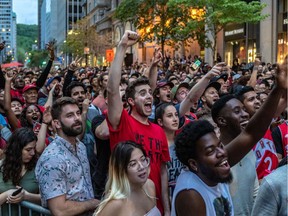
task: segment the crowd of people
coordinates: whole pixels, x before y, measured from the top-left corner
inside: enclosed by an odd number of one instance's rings
[[[130,66],[123,65],[127,49],[137,43],[139,35],[132,31],[126,31],[117,47],[114,59],[110,67],[80,67],[81,58],[76,57],[67,68],[53,68],[54,54],[54,47],[52,43],[47,44],[49,60],[44,70],[27,68],[16,68],[0,69],[0,201],[2,214],[6,215],[10,212],[16,216],[19,210],[17,204],[23,201],[33,202],[49,209],[53,215],[97,215],[101,216],[142,215],[150,216],[225,215],[287,215],[287,159],[288,147],[287,90],[288,84],[287,71],[288,55],[282,64],[265,63],[256,58],[253,64],[238,63],[237,58],[230,67],[218,57],[214,65],[210,66],[197,56],[191,56],[180,58],[173,57],[157,48],[149,64],[136,62]],[[0,43],[0,52],[6,44]]]

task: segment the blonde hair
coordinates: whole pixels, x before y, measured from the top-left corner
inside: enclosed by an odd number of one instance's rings
[[[124,199],[128,198],[131,194],[130,183],[128,179],[127,172],[127,168],[131,157],[132,151],[136,148],[140,149],[146,157],[146,153],[142,146],[131,141],[128,141],[117,144],[111,155],[109,163],[109,167],[108,180],[105,187],[105,197],[103,201],[99,205],[94,214],[94,216],[98,215],[105,207],[111,200]]]

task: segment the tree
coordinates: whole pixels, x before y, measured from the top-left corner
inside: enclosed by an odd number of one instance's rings
[[[238,24],[249,23],[256,23],[260,21],[265,19],[268,15],[262,15],[261,12],[266,5],[261,3],[257,1],[251,1],[248,3],[242,0],[200,0],[196,1],[186,0],[169,0],[169,7],[180,8],[194,8],[198,9],[201,8],[205,10],[205,11],[201,16],[196,19],[192,18],[182,21],[186,23],[182,28],[176,27],[174,30],[180,35],[184,35],[191,30],[191,31],[195,31],[195,26],[199,27],[199,25],[195,25],[195,22],[201,22],[200,27],[203,23],[205,27],[205,30],[204,29],[196,34],[199,44],[207,48],[211,48],[213,56],[213,59],[216,59],[217,38],[217,34],[229,24],[232,23]],[[211,33],[211,38],[207,37],[207,33]]]
[[[119,6],[116,10],[115,17],[123,22],[130,21],[132,22],[140,34],[140,41],[144,41],[155,42],[161,45],[162,51],[164,51],[164,45],[172,42],[173,29],[177,26],[177,22],[174,18],[179,16],[178,11],[171,7],[168,7],[167,4],[169,0],[123,0]]]
[[[25,61],[25,53],[27,53],[31,51],[32,49],[32,45],[35,44],[35,41],[38,37],[38,27],[37,25],[33,25],[17,24],[17,57],[18,61],[24,63]]]
[[[45,66],[45,65],[48,60],[48,51],[46,50],[34,50],[36,51],[31,51],[31,54],[29,60],[30,60],[28,64],[29,67],[41,67]]]
[[[134,25],[139,32],[141,37],[141,41],[155,41],[162,46],[162,51],[164,51],[164,44],[172,44],[180,41],[186,43],[192,40],[197,40],[200,46],[212,49],[213,56],[215,56],[216,50],[217,33],[218,33],[230,23],[256,23],[266,18],[268,15],[261,15],[261,11],[266,5],[256,1],[253,1],[248,3],[241,0],[123,0],[116,10],[115,17],[124,22],[128,21],[132,21]],[[208,33],[212,33],[212,37],[207,37]]]
[[[66,43],[63,44],[61,48],[65,53],[80,56],[84,56],[84,48],[87,47],[89,48],[89,53],[96,56],[104,56],[105,54],[106,49],[111,48],[112,46],[112,33],[107,32],[107,33],[101,35],[97,34],[96,30],[94,26],[90,26],[90,19],[89,17],[85,17],[77,22],[74,29],[69,32],[67,36]]]

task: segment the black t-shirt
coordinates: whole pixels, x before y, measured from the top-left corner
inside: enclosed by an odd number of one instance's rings
[[[92,129],[95,139],[96,143],[97,155],[97,159],[98,163],[97,164],[94,178],[96,179],[94,187],[95,194],[95,198],[100,199],[102,196],[105,189],[105,185],[107,180],[109,163],[110,153],[111,155],[110,147],[110,143],[109,139],[105,140],[99,139],[99,138],[95,136],[95,130],[105,119],[105,115],[103,114],[93,118],[92,123]]]

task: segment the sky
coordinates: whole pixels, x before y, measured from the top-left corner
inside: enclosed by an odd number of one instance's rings
[[[20,24],[38,24],[37,17],[37,13],[38,7],[37,0],[12,0],[13,2],[13,12],[15,12],[17,16],[17,23]]]

